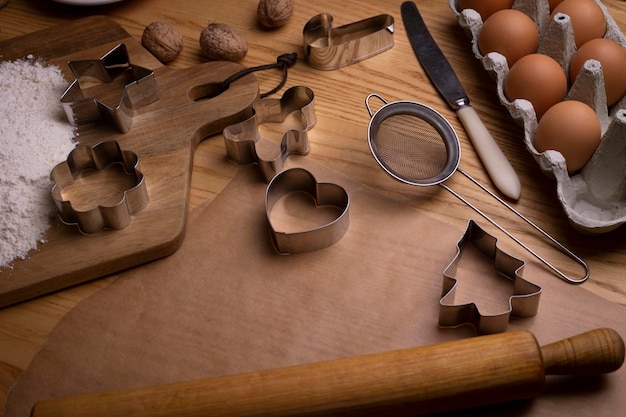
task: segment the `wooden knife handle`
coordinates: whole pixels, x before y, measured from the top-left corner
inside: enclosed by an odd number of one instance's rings
[[[473,107],[467,105],[457,109],[457,114],[463,125],[476,151],[491,179],[497,188],[506,196],[514,200],[519,200],[521,193],[521,184],[518,176],[514,169],[491,134],[485,126]]]
[[[31,417],[71,417],[75,416],[140,417],[152,416],[167,417],[318,416],[362,415],[367,416],[412,416],[429,414],[533,397],[541,392],[546,372],[571,373],[610,372],[619,368],[624,360],[624,342],[614,330],[599,329],[540,348],[532,334],[524,331],[484,336],[421,347],[209,379],[121,391],[39,401],[33,408]]]

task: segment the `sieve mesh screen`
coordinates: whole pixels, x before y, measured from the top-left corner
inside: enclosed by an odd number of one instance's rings
[[[428,122],[417,115],[400,113],[386,118],[379,125],[375,133],[374,143],[379,160],[398,176],[409,180],[418,182],[435,178],[445,170],[448,156],[446,144],[438,131]]]

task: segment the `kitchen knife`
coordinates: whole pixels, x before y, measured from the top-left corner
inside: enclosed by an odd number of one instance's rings
[[[401,4],[401,14],[410,43],[419,61],[430,80],[450,107],[456,112],[470,138],[477,153],[494,184],[504,195],[515,200],[519,199],[521,192],[521,185],[518,176],[498,145],[483,123],[474,109],[470,104],[469,98],[449,63],[431,35],[417,7],[414,2],[408,1]]]

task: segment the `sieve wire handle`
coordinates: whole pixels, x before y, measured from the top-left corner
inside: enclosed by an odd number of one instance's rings
[[[388,104],[388,103],[383,97],[378,94],[374,93],[370,93],[366,98],[365,102],[367,110],[369,114],[370,118],[372,118],[374,113],[371,108],[370,105],[370,99],[372,98],[376,98],[380,100],[384,105]]]
[[[457,170],[476,185],[486,192],[519,217],[539,232],[557,246],[572,259],[582,266],[585,272],[582,278],[575,279],[570,277],[539,255],[515,236],[459,194],[443,183],[438,184],[452,194],[468,206],[513,240],[525,249],[546,266],[558,275],[562,279],[567,282],[573,284],[581,284],[587,280],[590,274],[590,270],[588,264],[582,259],[561,243],[493,192],[476,180],[463,170],[457,168]]]
[[[460,107],[457,111],[457,115],[462,123],[478,155],[490,177],[498,189],[508,197],[515,200],[519,200],[521,193],[521,184],[518,176],[497,143],[480,118],[473,107],[468,104]]]

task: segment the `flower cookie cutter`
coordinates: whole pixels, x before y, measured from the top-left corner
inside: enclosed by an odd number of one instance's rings
[[[497,239],[486,232],[472,220],[470,220],[465,233],[458,243],[456,256],[443,272],[443,281],[442,296],[440,300],[439,325],[443,327],[455,327],[470,323],[476,330],[478,334],[491,334],[505,331],[511,316],[522,317],[531,317],[537,315],[539,300],[542,288],[524,279],[520,274],[526,263],[506,253],[497,247]],[[454,299],[458,281],[455,276],[457,268],[463,249],[466,244],[471,244],[482,253],[493,259],[496,271],[514,283],[513,293],[510,297],[507,310],[496,314],[486,315],[482,314],[475,303],[455,304]]]
[[[71,123],[78,125],[92,122],[99,119],[109,120],[121,133],[127,133],[131,127],[134,110],[158,100],[159,96],[153,70],[131,64],[125,44],[120,44],[99,59],[93,60],[77,60],[69,61],[68,65],[75,78],[62,96],[61,101],[67,117]],[[118,88],[109,88],[107,92],[103,90],[90,96],[88,88],[83,89],[83,85],[94,85],[111,84],[114,80],[123,81],[124,85],[120,95]],[[110,102],[102,97],[116,93],[114,98]]]
[[[265,98],[256,100],[253,104],[253,115],[242,122],[226,127],[223,132],[228,159],[235,163],[240,164],[258,163],[261,174],[268,183],[283,168],[284,162],[290,155],[305,155],[309,152],[308,131],[312,129],[316,122],[313,91],[307,87],[301,86],[288,88],[280,99]],[[262,139],[259,130],[259,125],[266,123],[283,123],[289,114],[294,114],[301,128],[297,129],[287,129],[283,134],[279,148],[272,142]]]
[[[316,251],[331,246],[340,240],[348,230],[349,222],[349,195],[343,187],[333,183],[318,183],[314,176],[308,171],[302,168],[292,168],[283,171],[276,175],[270,182],[267,188],[265,200],[266,215],[270,224],[272,239],[276,250],[281,254],[293,254]],[[340,209],[339,215],[331,221],[323,225],[306,230],[294,232],[277,231],[272,224],[271,213],[276,203],[283,197],[292,192],[303,192],[309,195],[314,201],[316,206],[334,206]]]
[[[311,67],[322,70],[333,70],[359,62],[383,52],[393,47],[394,19],[391,15],[383,14],[337,27],[333,27],[333,17],[329,14],[323,13],[315,16],[308,21],[303,30],[305,60]]]
[[[62,221],[66,224],[77,225],[80,232],[84,234],[92,234],[104,229],[122,229],[130,223],[132,215],[140,211],[146,207],[149,201],[144,175],[139,168],[139,158],[134,152],[121,149],[117,141],[109,140],[100,143],[92,147],[79,145],[71,151],[66,161],[57,164],[53,169],[50,176],[53,183],[51,194]],[[99,191],[103,191],[104,182],[97,182],[81,194],[75,194],[81,201],[81,196],[90,203],[66,198],[67,190],[79,180],[97,172],[116,166],[122,166],[125,175],[132,184],[122,190],[116,190],[113,197],[115,201],[108,204],[92,204],[91,201],[97,201]]]

